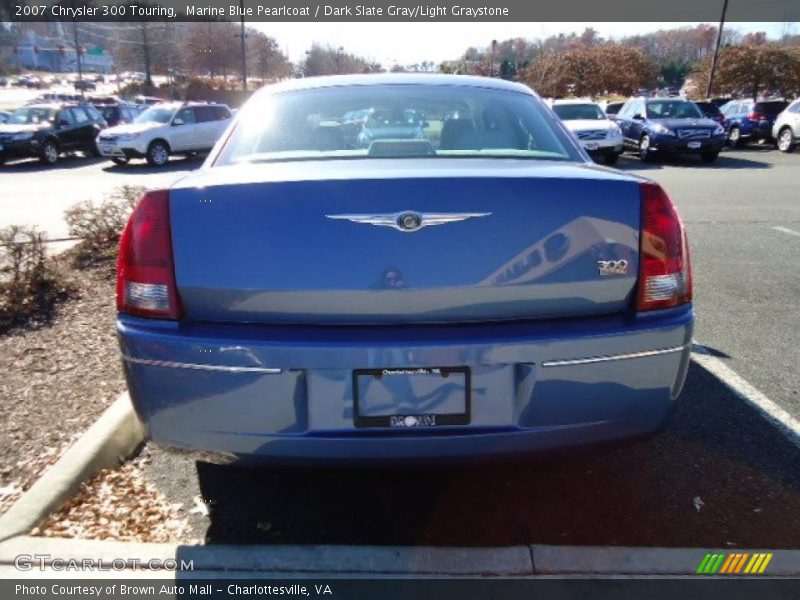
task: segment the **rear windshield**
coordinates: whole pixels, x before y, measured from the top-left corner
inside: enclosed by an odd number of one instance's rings
[[[50,122],[55,118],[55,112],[52,108],[31,107],[20,109],[11,114],[8,120],[8,123],[13,124],[36,124]]]
[[[114,120],[119,117],[119,108],[115,106],[99,106],[100,111],[103,117],[107,121]]]
[[[245,162],[339,158],[437,157],[495,157],[529,159],[582,160],[578,152],[541,103],[525,93],[473,87],[413,84],[344,86],[294,91],[259,97],[248,103],[241,112],[235,129],[216,161],[217,165]]]
[[[720,108],[711,102],[697,102],[696,104],[701,111],[706,114],[719,115],[721,114]]]
[[[604,120],[606,117],[600,107],[594,104],[588,103],[586,104],[574,104],[554,105],[552,110],[563,120]]]
[[[776,115],[783,111],[789,103],[781,101],[773,101],[771,102],[760,102],[756,103],[755,107],[757,112],[765,113],[771,115]]]
[[[147,123],[152,122],[164,124],[169,123],[172,117],[175,112],[175,108],[168,108],[159,106],[155,106],[146,110],[134,120],[139,123]]]

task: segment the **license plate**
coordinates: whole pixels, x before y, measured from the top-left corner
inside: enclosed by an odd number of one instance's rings
[[[105,153],[110,154],[115,152],[115,148],[113,146],[109,145],[101,145],[100,148],[101,152]]]
[[[470,370],[466,367],[437,367],[433,368],[407,368],[361,369],[353,371],[354,426],[361,428],[374,427],[407,428],[468,424],[470,420],[470,395],[471,383]]]
[[[586,149],[591,151],[596,150],[599,148],[599,143],[595,142],[589,142],[585,145]]]
[[[693,142],[688,142],[687,147],[691,149],[696,149],[701,147],[701,142],[697,141],[691,141]]]

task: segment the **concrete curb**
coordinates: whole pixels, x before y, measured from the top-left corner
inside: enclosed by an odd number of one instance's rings
[[[458,548],[436,547],[349,546],[204,546],[182,547],[178,549],[178,558],[192,561],[196,570],[209,571],[253,571],[257,572],[367,574],[482,576],[510,576],[531,574],[534,570],[528,546]]]
[[[81,483],[92,477],[104,468],[116,466],[129,456],[144,439],[143,429],[132,407],[127,393],[123,393],[117,399],[63,456],[39,478],[29,490],[18,499],[0,519],[0,543],[14,536],[25,535],[49,514],[58,508],[77,491]]]
[[[0,575],[7,576],[43,575],[42,571],[21,572],[14,569],[14,558],[19,555],[43,555],[80,564],[88,558],[95,565],[102,561],[107,570],[88,571],[92,578],[111,572],[123,577],[182,578],[235,577],[270,578],[292,576],[361,577],[523,577],[539,576],[560,577],[669,577],[693,576],[706,553],[743,553],[770,552],[774,554],[764,577],[800,577],[800,550],[616,547],[547,546],[543,545],[484,548],[362,546],[183,546],[175,544],[152,544],[18,536],[0,543]],[[107,569],[113,562],[123,560],[130,566],[145,564],[152,559],[160,560],[192,561],[192,571],[146,571],[129,569],[122,573]],[[45,571],[53,576],[73,578],[86,577],[87,571],[62,569]],[[741,574],[732,577],[752,577]]]

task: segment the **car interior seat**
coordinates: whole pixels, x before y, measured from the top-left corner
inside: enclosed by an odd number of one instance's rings
[[[440,148],[444,150],[465,150],[478,148],[476,130],[475,126],[471,119],[457,118],[450,118],[444,121],[440,135]]]

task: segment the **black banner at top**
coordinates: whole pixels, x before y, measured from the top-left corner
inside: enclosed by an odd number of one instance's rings
[[[0,21],[211,21],[222,20],[318,22],[479,22],[497,21],[518,22],[550,22],[571,21],[592,22],[694,22],[719,20],[724,0],[436,0],[425,2],[410,0],[105,0],[0,0]],[[731,22],[800,22],[800,0],[729,0],[726,19]]]

